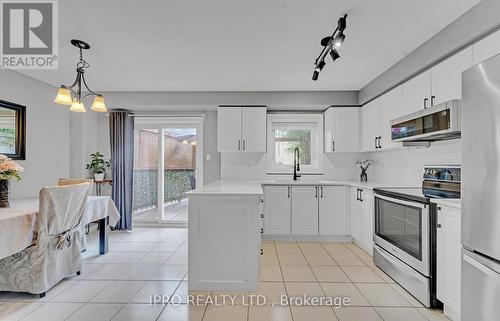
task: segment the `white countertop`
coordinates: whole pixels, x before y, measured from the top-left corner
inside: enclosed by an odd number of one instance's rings
[[[209,194],[242,195],[263,195],[263,190],[262,186],[276,185],[277,186],[306,186],[310,185],[329,186],[351,186],[360,188],[371,189],[378,187],[409,187],[395,184],[382,183],[374,181],[365,182],[338,180],[301,180],[295,181],[291,180],[220,180],[197,188],[197,189],[187,193],[188,195]]]
[[[448,206],[456,208],[461,209],[461,199],[430,199],[431,203],[434,203],[439,205]]]

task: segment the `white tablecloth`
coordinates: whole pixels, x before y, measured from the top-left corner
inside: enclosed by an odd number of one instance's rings
[[[11,208],[0,208],[0,259],[9,256],[22,250],[32,244],[35,235],[39,202],[37,197],[11,201]],[[87,202],[84,214],[81,222],[85,225],[107,217],[109,217],[109,224],[112,226],[116,225],[120,218],[120,215],[112,199],[108,196],[89,196]]]

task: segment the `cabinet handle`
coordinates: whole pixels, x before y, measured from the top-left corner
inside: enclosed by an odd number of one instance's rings
[[[382,147],[381,142],[381,138],[383,137],[379,136],[378,139],[378,148],[381,149]]]
[[[441,211],[441,207],[439,205],[437,208],[438,211]]]
[[[363,190],[361,188],[360,190],[360,194],[359,192],[360,196],[359,199],[362,203],[363,201],[362,194]]]
[[[428,98],[424,98],[424,106],[423,106],[425,110],[427,108]]]
[[[261,228],[260,231],[261,234],[265,233],[264,232],[263,228]]]
[[[318,186],[316,186],[315,189],[315,198],[318,198]]]
[[[437,96],[431,96],[431,106],[434,106],[434,101],[436,97]]]
[[[238,151],[242,150],[241,149],[241,142],[242,141],[238,140]]]
[[[245,145],[245,140],[243,140],[243,145],[242,143],[243,148],[242,148],[244,152],[246,148]]]
[[[375,137],[375,148],[378,149],[378,147],[377,143],[378,137]]]
[[[287,190],[288,194],[287,197],[290,198],[290,188],[288,185]]]
[[[358,188],[357,191],[357,201],[361,200],[360,199],[359,194],[360,190]]]
[[[319,187],[321,188],[321,193],[320,197],[323,198],[323,186]]]
[[[262,220],[264,218],[264,214],[261,214],[260,218],[261,217]]]
[[[264,253],[262,247],[260,250],[260,255],[263,255]]]
[[[437,228],[441,228],[442,226],[442,225],[438,223],[437,226]]]
[[[335,141],[332,141],[332,151],[335,151]]]

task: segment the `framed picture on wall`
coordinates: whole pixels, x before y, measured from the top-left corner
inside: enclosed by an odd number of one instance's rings
[[[0,154],[4,154],[10,158],[18,160],[25,160],[26,138],[26,107],[21,105],[0,100]]]

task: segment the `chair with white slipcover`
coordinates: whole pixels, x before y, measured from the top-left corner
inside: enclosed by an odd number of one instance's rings
[[[81,251],[81,236],[83,232],[81,221],[84,212],[89,191],[89,183],[83,183],[74,185],[45,187],[39,192],[39,210],[35,223],[35,239],[33,245],[19,252],[0,260],[0,291],[27,292],[43,297],[48,290],[65,278],[80,272],[82,266]]]

